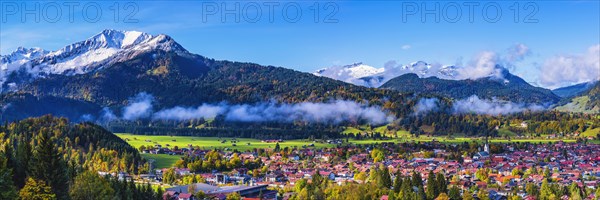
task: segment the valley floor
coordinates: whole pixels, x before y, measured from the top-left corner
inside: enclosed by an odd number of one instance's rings
[[[290,147],[288,148],[331,148],[335,147],[340,143],[346,143],[345,139],[326,141],[292,140],[272,141],[262,141],[257,139],[245,138],[229,138],[207,137],[177,136],[137,135],[126,133],[114,133],[119,137],[138,149],[142,146],[151,147],[159,146],[171,149],[176,147],[179,149],[193,147],[199,147],[206,150],[217,149],[229,151],[237,150],[242,152],[257,149],[270,149],[275,148],[276,144],[280,144],[280,148]],[[354,139],[348,139],[347,143],[354,144],[372,144],[390,142],[428,142],[435,141],[443,143],[455,143],[474,142],[483,143],[485,138],[461,137],[450,138],[438,136],[431,137],[425,136],[414,137],[406,135],[398,138],[377,140],[371,139],[364,139],[360,140]],[[157,168],[172,167],[181,156],[177,155],[161,154],[151,154],[141,152],[143,157],[154,160]],[[524,142],[537,143],[543,143],[563,141],[564,142],[575,142],[575,139],[555,139],[539,138],[507,139],[495,138],[488,141],[494,143]]]

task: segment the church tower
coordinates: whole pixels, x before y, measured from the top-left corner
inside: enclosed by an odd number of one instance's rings
[[[489,154],[489,141],[488,137],[489,137],[487,133],[485,139],[484,152],[485,152]]]
[[[489,153],[489,145],[486,139],[486,142],[484,146],[484,152],[485,152]]]

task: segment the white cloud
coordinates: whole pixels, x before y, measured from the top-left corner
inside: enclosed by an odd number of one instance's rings
[[[487,100],[489,99],[480,99],[478,96],[474,95],[468,98],[459,100],[453,103],[453,113],[465,113],[488,114],[496,115],[503,114],[507,114],[525,111],[527,110],[534,111],[538,111],[543,110],[546,108],[540,105],[534,104],[527,104],[508,102],[499,101],[495,99]]]
[[[406,44],[401,47],[403,50],[407,50],[411,48],[412,48],[412,46],[407,44]]]
[[[476,79],[491,76],[495,76],[499,78],[502,78],[501,68],[496,66],[502,61],[496,52],[488,51],[483,51],[470,60],[466,65],[461,67],[457,69],[458,73],[458,79]]]
[[[415,115],[419,115],[427,113],[431,111],[435,111],[435,110],[439,109],[438,104],[439,100],[436,98],[423,98],[418,101],[414,108],[414,113]]]
[[[178,106],[173,108],[162,110],[158,112],[154,113],[153,117],[154,119],[177,120],[200,119],[198,118],[213,118],[219,114],[220,114],[225,110],[222,106],[216,105],[202,104],[204,105],[199,106],[195,108],[187,108]]]
[[[268,121],[277,121],[288,122],[299,121],[325,123],[333,123],[335,124],[344,122],[364,120],[373,124],[379,124],[391,122],[393,120],[393,116],[387,114],[378,107],[368,106],[351,101],[338,100],[333,102],[325,103],[318,103],[306,102],[295,104],[286,104],[266,103],[255,105],[234,105],[230,107],[226,114],[226,120],[233,121],[255,122]]]
[[[290,122],[299,121],[315,123],[328,123],[335,124],[349,122],[367,122],[373,124],[379,124],[388,123],[394,120],[394,117],[377,106],[370,106],[352,101],[340,100],[330,102],[322,103],[305,102],[293,104],[289,104],[272,102],[267,102],[250,105],[251,104],[243,104],[231,105],[226,103],[212,104],[203,104],[197,107],[184,107],[178,106],[171,108],[161,110],[157,112],[152,111],[154,98],[148,93],[143,92],[128,100],[131,102],[123,109],[122,120],[134,120],[142,118],[150,118],[154,120],[184,120],[206,118],[213,118],[219,115],[223,115],[227,121],[256,122],[265,122],[269,121],[284,122]],[[104,121],[114,120],[118,119],[108,108],[104,108],[101,114],[100,119]]]
[[[104,107],[101,112],[99,120],[104,122],[109,121],[115,120],[119,118],[107,107]]]
[[[600,75],[600,44],[589,47],[588,50],[584,54],[574,55],[558,55],[545,60],[540,69],[540,84],[550,88],[554,88],[568,85],[576,83],[586,82],[599,79]]]
[[[453,102],[450,112],[454,114],[472,113],[479,114],[502,115],[527,111],[541,111],[547,109],[548,105],[518,103],[507,101],[502,101],[495,98],[489,99],[480,99],[477,95],[473,95],[463,99],[459,99]],[[439,99],[435,98],[421,98],[414,107],[414,115],[421,115],[440,110]]]
[[[133,98],[128,101],[130,101],[129,105],[124,108],[123,109],[123,119],[128,120],[135,120],[139,118],[143,118],[148,117],[151,115],[152,111],[152,103],[154,99],[152,95],[148,94],[149,93],[142,92],[137,95]]]
[[[510,63],[520,61],[524,59],[527,56],[531,54],[531,51],[528,46],[527,46],[523,44],[519,43],[517,44],[516,44],[507,49],[507,53],[505,57],[505,60]]]

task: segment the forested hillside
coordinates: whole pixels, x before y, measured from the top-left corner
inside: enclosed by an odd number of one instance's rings
[[[195,55],[183,55],[159,50],[155,50],[134,56],[130,59],[105,66],[95,72],[71,76],[55,75],[26,84],[20,92],[5,94],[0,101],[3,105],[11,105],[6,108],[5,120],[19,119],[24,116],[33,116],[44,112],[67,116],[76,115],[66,111],[54,110],[50,107],[45,108],[27,107],[33,102],[44,105],[50,104],[46,99],[50,100],[55,107],[67,107],[71,104],[80,109],[80,114],[97,114],[103,106],[118,107],[125,106],[130,98],[141,92],[145,92],[154,96],[157,109],[179,106],[197,106],[203,103],[217,103],[225,101],[233,104],[252,103],[274,101],[289,103],[307,102],[321,102],[342,99],[383,106],[398,116],[410,114],[413,99],[395,91],[374,89],[352,85],[347,83],[279,67],[263,66],[256,64],[214,60]]]
[[[118,137],[99,126],[90,123],[72,124],[65,118],[57,118],[50,116],[45,116],[38,118],[31,118],[5,125],[0,128],[0,199],[50,199],[86,199],[86,192],[97,192],[107,197],[115,197],[119,199],[133,199],[133,194],[144,196],[156,196],[148,186],[138,187],[130,183],[101,178],[96,172],[101,171],[115,174],[121,172],[135,174],[148,172],[148,166],[136,150]],[[97,188],[89,191],[90,184]]]
[[[535,103],[539,104],[556,103],[561,99],[549,90],[532,86],[520,78],[509,73],[505,70],[503,80],[489,77],[472,80],[452,80],[440,79],[436,77],[420,78],[415,74],[405,74],[390,80],[379,88],[391,89],[402,92],[412,92],[420,94],[436,94],[455,99],[464,99],[476,94],[480,98],[490,99],[495,98],[500,100],[524,103]]]

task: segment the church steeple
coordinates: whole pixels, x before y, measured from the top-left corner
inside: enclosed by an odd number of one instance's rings
[[[486,142],[484,146],[484,152],[490,153],[489,152],[489,145],[487,139]]]

